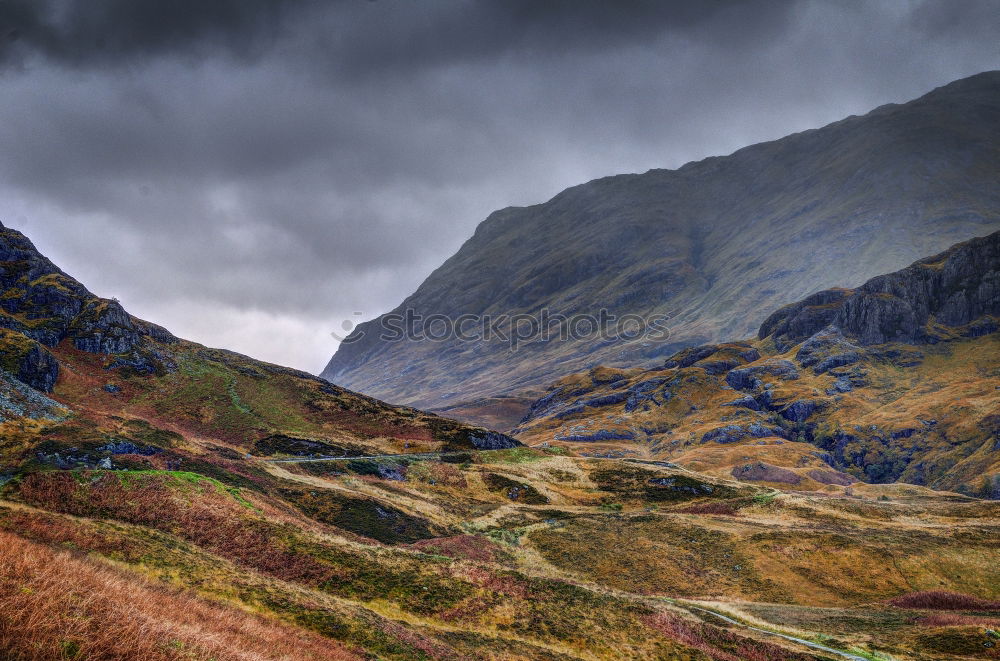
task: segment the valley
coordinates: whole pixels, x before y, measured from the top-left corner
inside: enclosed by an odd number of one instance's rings
[[[44,256],[22,232],[0,224],[0,658],[16,661],[227,661],[388,660],[941,661],[1000,659],[1000,260],[997,136],[999,73],[987,72],[940,88],[918,100],[668,171],[610,177],[567,190],[541,206],[500,210],[406,302],[428,311],[532,310],[557,302],[570,312],[606,305],[646,313],[670,311],[674,334],[664,343],[551,342],[516,353],[477,342],[461,345],[346,341],[321,377],[184,339],[96,294]],[[547,232],[530,250],[514,249],[543,224]]]

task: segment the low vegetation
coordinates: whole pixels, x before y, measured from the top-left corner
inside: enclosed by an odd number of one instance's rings
[[[365,658],[326,637],[227,605],[207,601],[175,589],[149,583],[136,575],[88,558],[34,543],[4,531],[0,538],[0,656],[11,661],[62,661],[73,659],[100,661],[245,661],[251,659],[283,661],[348,661]]]

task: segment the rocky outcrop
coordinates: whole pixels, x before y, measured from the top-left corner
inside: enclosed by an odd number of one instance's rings
[[[792,485],[800,484],[802,477],[793,471],[788,469],[762,462],[756,462],[751,464],[735,467],[731,471],[731,475],[736,479],[743,481],[750,481],[767,482]]]
[[[499,432],[484,429],[475,431],[469,434],[468,439],[470,444],[475,448],[481,450],[489,450],[508,449],[521,446],[522,444],[511,437]]]
[[[710,374],[714,375],[723,373],[738,366],[758,360],[760,355],[757,349],[745,342],[732,342],[734,343],[702,345],[685,349],[671,356],[664,364],[664,368],[684,368],[693,366],[700,367]]]
[[[15,331],[0,328],[0,369],[22,382],[40,391],[51,392],[58,378],[59,368],[57,360],[38,342]]]
[[[779,412],[781,417],[792,422],[800,423],[804,422],[819,410],[825,406],[825,402],[809,400],[798,400],[789,404]]]
[[[807,356],[826,345],[847,343],[836,336],[847,336],[864,346],[896,342],[911,344],[934,343],[948,338],[947,329],[966,329],[958,336],[975,337],[997,330],[996,318],[1000,317],[1000,231],[987,236],[960,243],[937,255],[920,260],[908,267],[894,273],[874,277],[857,289],[837,289],[820,292],[776,311],[760,327],[758,338],[773,337],[779,348],[791,346],[804,340],[815,347],[807,350]],[[847,349],[828,356],[847,364],[856,351]],[[826,368],[839,366],[831,363]]]
[[[631,412],[643,407],[660,406],[667,402],[671,397],[669,390],[663,387],[668,379],[662,378],[653,378],[636,383],[627,392],[625,407],[625,412]]]
[[[54,421],[63,419],[66,414],[66,408],[61,404],[47,397],[36,389],[15,378],[0,369],[0,422],[18,418],[40,419]]]
[[[727,384],[737,390],[752,390],[761,388],[764,384],[763,379],[768,378],[779,380],[795,380],[799,378],[798,370],[792,362],[784,359],[770,359],[760,364],[733,370],[728,373],[725,378]]]
[[[740,425],[733,424],[711,430],[703,434],[701,441],[705,443],[712,442],[723,444],[734,443],[750,438],[780,437],[787,440],[789,434],[784,429],[755,422],[745,427]]]
[[[155,343],[170,344],[178,340],[164,328],[131,317],[117,301],[98,298],[39,253],[31,241],[18,232],[0,225],[0,329],[5,329],[3,359],[0,366],[14,377],[39,390],[50,392],[56,383],[60,369],[56,358],[46,349],[68,339],[76,349],[87,352],[117,356],[108,369],[128,368],[147,374],[169,371],[172,361],[155,347]],[[13,339],[11,333],[24,340]]]
[[[656,377],[638,382],[626,388],[625,379],[622,377],[609,380],[591,378],[592,387],[602,387],[621,388],[598,395],[585,396],[591,392],[585,388],[569,389],[560,387],[554,388],[531,405],[526,416],[521,421],[521,425],[542,417],[552,416],[560,419],[576,415],[590,409],[606,407],[625,403],[624,412],[631,412],[641,408],[647,409],[653,406],[661,406],[671,399],[668,377]]]
[[[35,345],[21,360],[16,376],[19,380],[36,389],[45,392],[51,392],[55,386],[59,373],[58,361],[45,349],[39,345]]]
[[[593,431],[573,431],[565,433],[558,433],[554,436],[554,440],[582,442],[593,442],[623,440],[630,441],[635,440],[635,433],[629,430],[624,430],[601,429]]]
[[[143,338],[127,313],[117,301],[105,301],[96,299],[89,302],[84,310],[73,321],[69,334],[76,348],[90,353],[117,354],[129,352],[141,342]]]
[[[864,350],[846,340],[840,330],[833,326],[827,326],[803,342],[796,355],[797,362],[804,367],[813,367],[814,374],[821,374],[832,369],[852,364],[862,360]]]
[[[743,408],[755,411],[760,411],[762,407],[760,403],[753,397],[749,395],[745,395],[733,401],[724,403],[723,406]]]

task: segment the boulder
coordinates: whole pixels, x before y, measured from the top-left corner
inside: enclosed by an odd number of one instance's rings
[[[800,423],[805,421],[817,411],[823,407],[825,403],[809,400],[797,400],[787,405],[779,414],[784,418],[792,422]]]
[[[468,436],[468,440],[473,447],[480,450],[493,450],[513,448],[523,446],[520,442],[505,434],[490,430],[483,429],[471,432]]]
[[[761,406],[756,399],[749,395],[744,395],[743,397],[723,404],[723,406],[744,408],[756,411],[760,411],[762,407]]]

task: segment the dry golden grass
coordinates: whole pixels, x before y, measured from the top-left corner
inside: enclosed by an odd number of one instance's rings
[[[143,582],[137,577],[89,559],[54,550],[5,532],[0,537],[0,657],[14,661],[40,661],[74,659],[129,661],[162,661],[209,659],[217,661],[312,660],[346,661],[360,658],[333,641],[247,613]]]
[[[972,339],[959,338],[936,345],[886,345],[874,348],[862,362],[818,375],[811,368],[798,365],[798,379],[769,378],[772,410],[754,411],[727,404],[746,395],[727,386],[723,374],[710,375],[697,364],[687,368],[642,370],[600,370],[568,375],[552,386],[567,394],[563,403],[557,397],[549,413],[520,425],[517,438],[528,445],[545,443],[590,456],[634,456],[669,460],[696,471],[726,478],[739,466],[759,461],[797,473],[797,484],[761,481],[753,471],[740,479],[781,488],[839,493],[813,471],[832,468],[816,455],[826,452],[838,468],[860,482],[911,482],[973,495],[989,494],[1000,465],[993,438],[1000,393],[995,386],[1000,372],[1000,333]],[[783,426],[785,438],[746,436],[737,443],[704,442],[704,433],[730,425],[746,426],[756,422],[770,427]],[[621,399],[616,404],[576,405],[614,396],[652,380],[666,380],[668,393],[630,410]],[[801,400],[820,405],[805,425],[785,421],[776,413],[782,406]],[[763,356],[754,365],[777,359],[796,363],[797,345],[780,354],[769,340],[754,344]],[[558,440],[603,430],[634,438],[593,443]],[[852,391],[842,393],[834,390],[835,373],[858,373]],[[923,356],[902,366],[882,357],[882,350]],[[834,476],[834,485],[847,486],[847,476]],[[724,350],[707,359],[716,360]]]

